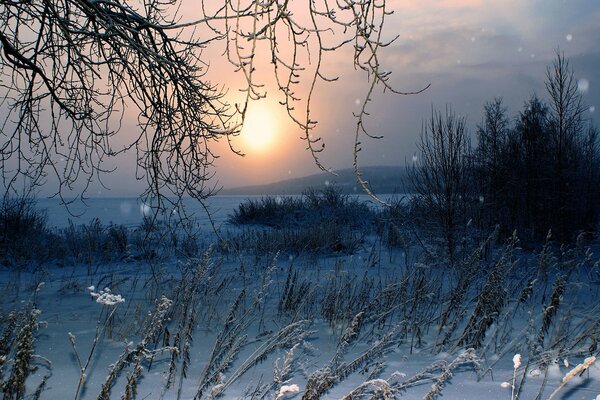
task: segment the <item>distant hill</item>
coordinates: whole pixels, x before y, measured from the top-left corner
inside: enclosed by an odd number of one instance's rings
[[[337,171],[333,174],[325,172],[304,177],[285,180],[268,184],[239,187],[220,190],[219,194],[242,195],[257,195],[262,194],[266,195],[285,194],[301,194],[306,188],[311,187],[317,189],[323,188],[329,185],[334,185],[342,190],[345,194],[360,193],[361,189],[356,181],[354,174],[354,170],[349,168]],[[368,181],[370,189],[377,194],[405,193],[410,186],[408,183],[406,167],[378,166],[371,167],[365,167],[361,169],[363,178]]]

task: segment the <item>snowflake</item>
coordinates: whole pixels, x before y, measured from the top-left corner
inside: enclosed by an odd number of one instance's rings
[[[150,206],[144,203],[140,205],[140,211],[142,214],[142,215],[146,216],[150,215],[152,210]]]
[[[589,89],[589,82],[587,79],[583,79],[583,78],[578,80],[577,84],[579,92],[584,93],[586,93]]]

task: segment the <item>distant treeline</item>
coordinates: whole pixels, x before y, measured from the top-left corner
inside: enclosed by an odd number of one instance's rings
[[[598,131],[587,116],[588,108],[584,104],[572,70],[563,55],[557,54],[556,60],[547,70],[546,83],[547,101],[533,94],[516,117],[509,116],[501,98],[497,98],[485,104],[483,119],[476,132],[477,144],[472,148],[465,127],[465,120],[448,110],[443,114],[434,110],[423,131],[419,145],[421,157],[411,170],[410,175],[424,206],[448,235],[451,243],[458,227],[470,220],[483,228],[498,225],[507,233],[517,230],[519,237],[533,240],[544,239],[550,229],[554,238],[563,241],[569,241],[582,231],[597,231],[600,212],[600,145]]]

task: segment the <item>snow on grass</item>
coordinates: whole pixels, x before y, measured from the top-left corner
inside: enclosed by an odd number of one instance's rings
[[[24,329],[29,304],[42,311],[36,326],[31,361],[37,365],[26,380],[26,392],[33,395],[39,387],[41,399],[68,398],[95,399],[104,392],[115,398],[179,399],[218,397],[229,398],[359,398],[347,396],[395,396],[462,399],[547,398],[555,391],[592,399],[600,390],[600,369],[590,359],[599,340],[598,257],[589,252],[561,249],[559,253],[545,247],[540,254],[519,250],[515,246],[497,245],[486,255],[475,246],[454,271],[414,250],[408,257],[397,248],[384,248],[373,233],[350,254],[326,253],[268,255],[233,251],[216,244],[198,257],[169,257],[128,260],[92,260],[87,263],[32,265],[27,268],[0,270],[0,293],[3,299],[0,315],[0,370],[3,383],[15,375],[20,343],[19,333]],[[41,364],[42,357],[52,362],[51,377]]]

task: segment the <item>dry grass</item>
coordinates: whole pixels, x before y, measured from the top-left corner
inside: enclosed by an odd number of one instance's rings
[[[600,305],[591,293],[598,290],[599,264],[595,255],[581,243],[572,248],[557,248],[549,239],[537,254],[519,249],[516,236],[503,244],[495,244],[495,233],[460,256],[453,270],[442,260],[431,261],[426,254],[415,250],[416,261],[381,270],[381,263],[373,263],[369,254],[356,243],[350,252],[366,256],[360,260],[332,248],[342,233],[307,225],[288,234],[284,229],[246,229],[231,237],[244,252],[212,246],[198,259],[175,254],[171,243],[154,251],[177,256],[182,260],[177,269],[165,270],[158,259],[141,258],[136,261],[146,277],[130,279],[106,269],[82,278],[115,288],[131,300],[116,313],[100,312],[96,341],[114,341],[125,335],[135,338],[112,363],[97,398],[138,398],[149,370],[165,374],[160,393],[165,398],[238,396],[250,371],[256,371],[265,359],[275,363],[272,374],[254,385],[247,398],[283,397],[282,387],[297,383],[303,399],[318,399],[333,391],[339,383],[351,377],[358,385],[344,398],[392,398],[426,383],[433,385],[426,398],[437,398],[462,366],[475,367],[481,379],[497,367],[498,360],[506,360],[516,352],[523,354],[524,363],[511,375],[516,398],[531,381],[526,380],[527,372],[538,368],[544,375],[550,363],[570,357],[584,358],[596,354],[600,337]],[[33,365],[40,362],[35,349],[39,313],[34,306],[2,314],[0,337],[0,384],[5,398],[44,398],[49,378],[37,379],[37,385],[27,386]],[[408,357],[417,350],[422,354],[450,353],[453,358],[437,363],[406,379],[389,375],[385,358],[393,347]],[[317,363],[308,350],[315,336],[328,336],[337,345],[325,362]],[[288,264],[270,255],[279,252],[328,254],[330,258],[296,257]],[[121,236],[91,224],[86,235],[96,246],[104,235]],[[381,240],[344,227],[354,242]],[[79,361],[80,385],[84,385],[93,346],[89,357]],[[162,231],[148,228],[157,247],[167,240]],[[73,293],[87,286],[72,277]],[[88,254],[102,254],[102,248],[92,248]],[[114,336],[103,334],[109,323]],[[212,341],[212,346],[198,346],[199,342]],[[25,296],[23,287],[20,294],[11,294],[16,299]],[[2,290],[13,291],[17,281]],[[76,400],[81,389],[73,388]],[[300,356],[313,361],[300,363]]]

